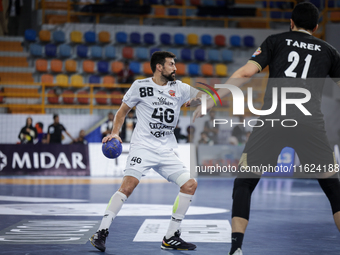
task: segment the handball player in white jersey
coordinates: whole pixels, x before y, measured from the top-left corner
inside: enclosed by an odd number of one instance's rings
[[[180,238],[180,224],[188,209],[197,186],[196,181],[190,177],[190,173],[172,150],[178,146],[174,134],[174,130],[179,117],[181,106],[193,98],[200,96],[201,92],[180,81],[175,79],[176,68],[174,59],[175,55],[170,52],[159,51],[152,54],[150,63],[153,73],[153,77],[135,81],[125,95],[122,103],[114,118],[112,133],[102,139],[103,143],[115,138],[122,142],[119,136],[119,132],[124,122],[125,117],[132,108],[136,106],[137,123],[131,139],[130,148],[122,183],[119,189],[112,197],[108,205],[98,231],[90,238],[91,244],[101,251],[106,251],[105,243],[111,223],[120,210],[123,204],[137,186],[141,178],[151,167],[167,180],[178,185],[180,190],[173,207],[172,215],[168,230],[163,239],[161,249],[195,250],[196,245],[186,242]]]

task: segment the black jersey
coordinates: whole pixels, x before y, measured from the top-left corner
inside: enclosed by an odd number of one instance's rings
[[[269,78],[283,78],[281,79],[269,79],[264,99],[264,104],[262,109],[270,109],[272,105],[272,87],[278,87],[278,106],[277,110],[271,117],[282,118],[281,113],[281,96],[280,92],[282,87],[295,87],[304,88],[310,91],[311,95],[311,99],[303,105],[313,116],[306,116],[294,105],[288,105],[286,118],[293,118],[305,122],[317,124],[322,124],[323,116],[321,112],[321,100],[323,87],[325,79],[328,75],[336,80],[340,77],[340,56],[336,49],[326,42],[315,37],[304,31],[293,31],[269,36],[254,53],[249,61],[257,65],[260,71],[268,65],[269,67]],[[289,98],[302,98],[306,95],[299,93],[289,93]]]

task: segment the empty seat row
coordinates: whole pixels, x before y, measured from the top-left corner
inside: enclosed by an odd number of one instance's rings
[[[182,33],[177,33],[172,35],[169,33],[161,33],[159,36],[159,42],[163,45],[175,45],[182,46],[186,45],[195,46],[199,45],[208,46],[215,46],[226,47],[226,37],[223,35],[215,35],[214,37],[208,34],[204,34],[200,37],[196,34],[193,33],[186,35]],[[128,35],[125,31],[120,31],[115,34],[116,43],[125,44],[129,43],[139,45],[141,44],[152,45],[156,44],[155,34],[151,33],[145,33],[142,35],[138,32],[133,32]],[[87,43],[97,43],[96,33],[92,31],[87,31],[84,35],[79,31],[72,31],[70,34],[70,42],[79,44],[84,42]],[[53,42],[57,44],[65,42],[65,35],[63,31],[55,31],[53,34]],[[109,32],[103,31],[98,34],[99,43],[109,43],[111,40],[111,36]],[[49,30],[41,30],[39,33],[40,42],[51,42],[51,36]],[[25,39],[29,42],[36,42],[36,31],[28,28],[25,32]],[[254,36],[248,35],[243,37],[243,46],[248,47],[254,47]],[[236,47],[241,47],[241,37],[238,35],[232,35],[230,38],[230,45]]]
[[[102,31],[98,33],[98,39],[95,32],[93,31],[88,31],[83,34],[82,32],[78,31],[72,31],[70,34],[70,42],[75,43],[82,43],[83,41],[86,43],[110,43],[111,39],[111,37],[110,33],[106,31]],[[53,41],[53,42],[58,44],[67,42],[66,41],[66,37],[64,32],[60,30],[56,31],[53,32],[51,37],[51,32],[48,30],[42,30],[40,31],[39,32],[39,41],[42,42],[49,42]],[[27,29],[26,31],[25,29],[25,40],[29,42],[35,42],[37,39],[37,34],[35,30],[31,29]]]
[[[40,78],[40,82],[46,84],[52,84],[64,86],[70,85],[71,86],[81,86],[85,84],[86,83],[86,79],[82,76],[77,74],[70,76],[70,77],[64,74],[59,74],[55,76],[54,76],[50,74],[42,74]],[[101,77],[97,75],[92,75],[88,78],[87,83],[94,84],[103,84],[107,85],[110,84],[115,84],[115,77],[108,75]]]
[[[56,57],[65,58],[69,58],[74,55],[73,49],[70,45],[66,44],[62,44],[58,46],[55,44],[49,44],[43,45],[34,43],[29,46],[30,55],[34,57],[43,57],[52,58]],[[87,58],[89,57],[99,59],[103,58],[112,59],[116,58],[116,51],[115,47],[111,45],[103,47],[96,45],[89,47],[85,45],[81,44],[75,47],[75,55],[80,58]]]
[[[81,69],[77,61],[70,59],[64,61],[57,59],[53,59],[49,61],[45,59],[37,59],[35,62],[35,68],[37,72],[45,72],[60,73],[64,72],[73,73],[78,73],[82,72],[91,74],[92,73],[100,73],[105,74],[111,72],[115,74],[119,72],[123,69],[123,62],[119,61],[115,61],[110,63],[106,61],[97,61],[97,62],[90,60],[86,60],[82,61],[81,65]],[[130,67],[133,66],[134,62],[130,62]],[[111,70],[108,68],[111,67]]]
[[[68,104],[89,104],[90,100],[90,95],[88,91],[84,90],[80,90],[75,92],[69,89],[67,89],[62,92],[60,98],[57,94],[54,89],[50,89],[47,93],[47,102],[50,104],[57,104],[61,103]],[[109,104],[108,101],[113,105],[120,105],[122,102],[123,95],[120,91],[116,91],[108,92],[104,90],[99,90],[94,93],[94,100],[97,105],[105,105]]]

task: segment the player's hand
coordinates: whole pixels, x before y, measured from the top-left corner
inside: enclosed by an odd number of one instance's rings
[[[109,141],[114,138],[120,141],[121,144],[122,142],[122,141],[120,137],[118,136],[120,135],[114,134],[110,134],[108,135],[102,139],[102,143],[107,143],[105,142]]]
[[[198,106],[194,112],[193,115],[193,120],[192,118],[193,122],[194,123],[196,118],[201,118],[203,116],[202,113],[201,106]]]
[[[185,103],[186,108],[187,107],[192,106],[190,107],[195,107],[201,104],[201,102],[200,98],[196,98],[198,97],[194,98]]]

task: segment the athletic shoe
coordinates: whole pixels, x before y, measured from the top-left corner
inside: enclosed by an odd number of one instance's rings
[[[106,248],[105,244],[106,238],[108,235],[109,234],[108,229],[101,229],[103,230],[99,230],[89,239],[92,245],[99,250],[103,252],[104,252]]]
[[[242,250],[239,248],[232,254],[229,253],[229,255],[243,255]]]
[[[197,247],[194,244],[185,242],[184,240],[180,238],[181,233],[180,232],[179,230],[174,233],[174,236],[173,236],[168,239],[167,240],[165,236],[163,239],[163,241],[161,247],[162,249],[181,250],[193,250]]]

